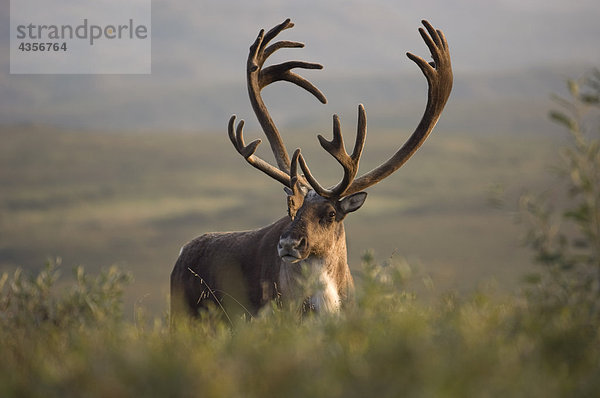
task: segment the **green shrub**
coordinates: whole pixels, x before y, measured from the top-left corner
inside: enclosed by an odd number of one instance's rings
[[[556,169],[561,180],[545,195],[526,195],[521,198],[522,217],[529,225],[526,243],[534,250],[536,262],[543,266],[544,272],[529,279],[537,286],[529,292],[538,304],[546,310],[567,308],[571,311],[582,312],[586,317],[600,317],[600,70],[594,70],[579,80],[568,80],[570,99],[554,97],[563,109],[549,112],[551,119],[566,128],[569,133],[570,140],[560,153],[561,162]]]
[[[48,325],[61,327],[96,326],[119,321],[122,317],[122,298],[124,287],[131,279],[131,275],[120,270],[114,266],[94,277],[86,274],[83,267],[79,266],[74,271],[75,282],[70,287],[58,286],[60,258],[56,261],[48,261],[42,271],[36,276],[28,275],[19,267],[10,278],[5,272],[0,279],[0,324],[5,328],[36,328]]]
[[[481,291],[465,297],[451,294],[424,302],[408,289],[410,269],[404,261],[395,261],[383,266],[375,264],[367,257],[359,279],[356,305],[337,315],[308,316],[300,320],[296,311],[274,305],[249,321],[235,322],[233,328],[223,317],[208,315],[201,321],[170,331],[167,323],[158,319],[151,328],[141,328],[130,322],[111,322],[109,314],[90,319],[91,308],[105,308],[105,315],[115,308],[110,302],[114,296],[101,293],[111,283],[107,277],[87,278],[89,297],[97,305],[89,306],[83,297],[66,293],[63,299],[84,305],[72,305],[75,321],[69,321],[65,311],[59,321],[35,320],[40,327],[24,324],[36,318],[15,317],[20,321],[4,322],[0,337],[0,396],[58,396],[115,397],[142,396],[259,397],[272,396],[303,397],[310,396],[355,397],[374,396],[440,397],[498,396],[523,397],[595,396],[600,389],[600,321],[579,316],[576,308],[563,307],[563,311],[539,312],[531,302],[518,297],[501,298]],[[109,304],[104,305],[94,299],[103,295]],[[23,303],[19,310],[30,308]]]

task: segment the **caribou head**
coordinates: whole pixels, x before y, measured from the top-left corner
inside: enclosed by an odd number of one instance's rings
[[[253,314],[274,297],[298,299],[297,294],[305,294],[310,307],[318,310],[337,311],[352,294],[353,282],[347,262],[345,233],[343,221],[347,214],[357,210],[364,204],[367,195],[364,190],[388,177],[405,163],[419,148],[435,126],[450,95],[453,77],[447,41],[443,33],[425,20],[419,31],[431,53],[432,63],[412,54],[406,54],[420,68],[428,83],[428,98],[424,113],[416,129],[404,144],[386,162],[357,178],[359,163],[366,137],[366,112],[361,104],[358,108],[358,124],[355,142],[351,155],[346,151],[338,115],[333,115],[333,136],[331,140],[318,136],[321,145],[342,167],[343,175],[339,183],[329,188],[323,187],[313,175],[299,149],[290,156],[261,96],[261,89],[276,81],[288,81],[306,90],[324,104],[325,96],[311,82],[292,71],[296,69],[321,69],[322,65],[300,61],[290,61],[264,67],[270,55],[283,48],[302,48],[302,42],[280,41],[270,44],[282,31],[294,27],[289,19],[266,33],[262,30],[250,48],[246,70],[248,92],[253,109],[267,138],[275,158],[276,166],[258,157],[255,152],[262,141],[258,139],[246,145],[243,135],[244,120],[236,125],[234,116],[229,120],[228,131],[229,137],[237,152],[251,165],[282,184],[287,194],[288,215],[266,227],[252,231],[204,234],[184,246],[171,275],[172,313],[195,313],[207,299],[220,305],[229,298]],[[298,289],[298,280],[303,271],[320,282],[320,288],[307,293]]]

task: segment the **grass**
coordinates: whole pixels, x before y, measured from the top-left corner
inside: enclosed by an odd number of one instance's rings
[[[297,397],[316,396],[342,397],[387,396],[424,397],[471,397],[494,396],[528,397],[595,396],[600,389],[600,320],[585,313],[588,303],[550,306],[525,296],[501,296],[483,289],[461,297],[453,294],[431,297],[428,302],[411,291],[415,279],[406,263],[391,262],[381,266],[366,258],[357,274],[359,285],[356,305],[337,315],[309,316],[300,321],[296,311],[274,305],[249,321],[237,320],[231,329],[217,310],[204,314],[203,321],[169,331],[166,319],[139,314],[133,322],[121,318],[122,303],[118,298],[124,290],[127,276],[114,268],[95,277],[80,270],[76,284],[55,289],[55,268],[51,264],[38,276],[5,277],[4,286],[0,286],[0,305],[3,315],[0,319],[0,395],[4,397],[21,396],[37,397],[72,396],[100,397],[157,396],[248,397],[283,396]]]

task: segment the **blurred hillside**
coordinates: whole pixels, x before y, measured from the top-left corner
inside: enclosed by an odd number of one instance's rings
[[[38,270],[48,257],[63,257],[64,272],[79,264],[93,270],[116,263],[133,272],[136,282],[127,292],[127,307],[140,299],[157,311],[165,308],[169,275],[180,247],[193,238],[205,232],[256,228],[272,222],[286,214],[285,196],[280,185],[247,165],[233,149],[225,134],[84,132],[59,130],[46,127],[5,127],[0,129],[0,237],[0,271],[7,271],[19,266]],[[547,185],[547,168],[555,152],[556,139],[511,133],[477,136],[449,132],[440,127],[417,154],[397,173],[371,189],[364,208],[348,217],[346,224],[351,268],[357,267],[366,250],[374,249],[376,261],[407,258],[433,279],[440,292],[450,289],[471,289],[485,281],[496,280],[503,290],[513,290],[531,265],[529,252],[520,247],[520,230],[509,213],[495,209],[490,203],[499,187],[505,187],[508,208],[512,208],[521,192]],[[340,178],[341,170],[319,146],[312,132],[293,131],[285,136],[290,149],[300,145],[314,172],[324,184],[333,184]],[[409,132],[371,129],[368,134],[360,173],[366,172],[389,157]],[[266,148],[258,148],[266,160],[271,158]],[[353,136],[354,125],[346,134]]]
[[[73,128],[112,130],[178,130],[208,132],[223,132],[230,115],[236,114],[248,121],[248,129],[258,129],[249,103],[244,82],[209,85],[202,87],[161,86],[149,78],[136,76],[119,85],[112,77],[94,76],[83,79],[76,85],[63,85],[60,79],[51,79],[33,84],[30,91],[3,97],[5,104],[0,111],[0,120],[5,124],[23,124],[40,123]],[[280,127],[313,131],[326,131],[330,129],[331,115],[335,113],[351,124],[355,124],[357,104],[365,103],[370,128],[414,128],[423,111],[427,90],[425,80],[416,66],[413,71],[397,75],[377,76],[340,77],[327,80],[320,79],[318,70],[304,73],[323,91],[329,102],[323,106],[299,88],[286,83],[279,83],[267,88],[263,94],[273,116]],[[584,71],[584,67],[537,69],[489,74],[466,74],[456,73],[454,90],[442,120],[445,130],[482,134],[519,131],[523,133],[547,133],[549,125],[545,116],[550,106],[550,93],[564,93],[566,76],[575,77]],[[23,103],[43,101],[47,99],[34,100],[35,96],[48,97],[46,106],[35,110],[35,117]],[[93,97],[81,98],[86,91],[93,92]],[[132,91],[131,84],[138,82]]]

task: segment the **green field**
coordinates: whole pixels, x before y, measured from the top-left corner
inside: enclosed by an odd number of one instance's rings
[[[25,127],[1,127],[0,135],[0,271],[13,271],[18,265],[33,271],[39,270],[48,258],[61,257],[65,274],[79,264],[92,271],[115,264],[133,272],[135,282],[126,289],[125,314],[131,316],[135,302],[144,306],[152,313],[159,314],[167,309],[168,278],[180,247],[195,236],[211,231],[250,229],[270,223],[285,214],[285,198],[281,186],[247,165],[230,145],[224,130],[210,134],[170,132],[138,133],[71,131],[29,126]],[[525,191],[548,187],[552,177],[548,170],[554,159],[558,142],[556,138],[513,134],[478,136],[444,132],[441,127],[405,166],[395,174],[371,189],[365,206],[346,220],[351,268],[358,267],[365,251],[373,249],[377,262],[408,260],[424,276],[430,277],[439,292],[454,290],[470,291],[483,283],[494,282],[502,292],[519,289],[521,277],[532,268],[529,253],[519,245],[523,227],[515,225],[513,214],[519,195]],[[340,167],[319,148],[314,132],[284,132],[290,150],[300,145],[315,174],[324,182],[334,184],[341,175]],[[408,132],[370,131],[360,169],[365,172],[387,158],[407,136]],[[489,204],[500,187],[504,192],[505,208],[500,210]],[[271,160],[270,154],[262,152],[264,158]]]
[[[222,134],[68,132],[32,127],[2,129],[0,224],[2,272],[0,286],[0,397],[317,397],[566,397],[596,397],[600,388],[600,286],[598,277],[600,245],[600,142],[575,134],[577,145],[564,146],[557,138],[512,135],[477,137],[459,134],[435,135],[401,171],[371,190],[366,206],[347,220],[351,266],[357,283],[356,300],[340,313],[315,315],[298,312],[301,303],[272,303],[255,316],[235,317],[214,306],[201,314],[200,322],[168,324],[168,276],[180,246],[201,232],[258,227],[286,213],[282,187],[243,164]],[[389,155],[399,138],[386,132],[371,135],[362,166],[366,171]],[[314,144],[301,146],[315,173],[333,184],[340,172]],[[532,223],[515,226],[518,199],[526,192],[543,193],[559,208],[547,212],[534,201],[518,213]],[[570,159],[568,178],[555,185],[548,166],[555,165],[559,145],[564,159]],[[527,250],[519,246],[524,231],[529,232]],[[571,194],[569,201],[557,201],[566,190]],[[63,260],[45,262],[45,258],[58,256]],[[533,256],[546,267],[534,266]],[[79,264],[71,278],[68,271]]]
[[[431,298],[431,293],[414,295],[407,266],[399,264],[382,267],[368,261],[356,270],[360,281],[355,304],[341,313],[299,317],[294,308],[271,306],[250,320],[233,319],[229,325],[218,310],[203,313],[203,321],[170,329],[165,318],[149,317],[140,309],[133,321],[122,322],[120,295],[128,278],[116,268],[99,275],[77,271],[77,282],[56,287],[52,264],[38,275],[19,274],[0,279],[0,396],[5,397],[246,397],[457,397],[596,397],[600,388],[600,311],[596,293],[575,288],[566,299],[561,291],[543,285],[529,290],[529,294],[498,298],[487,288],[461,297],[453,293]]]

